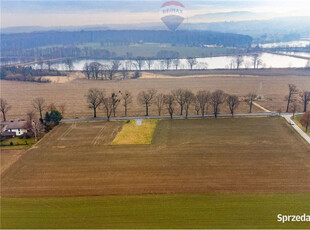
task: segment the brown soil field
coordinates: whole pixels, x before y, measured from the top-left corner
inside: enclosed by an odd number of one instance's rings
[[[62,124],[55,129],[36,146],[25,154],[2,175],[1,192],[3,196],[13,197],[34,196],[77,196],[146,194],[227,193],[310,193],[310,147],[282,118],[239,118],[172,120],[162,120],[158,123],[151,145],[125,145],[113,146],[109,144],[124,122],[95,122],[67,124]]]
[[[98,81],[82,79],[78,76],[76,80],[68,81],[68,77],[64,77],[65,81],[58,78],[54,81],[63,83],[51,83],[47,84],[26,82],[10,81],[0,81],[1,85],[1,97],[6,99],[12,105],[12,109],[8,113],[8,119],[25,118],[26,112],[33,109],[31,103],[34,98],[39,97],[45,98],[47,104],[54,103],[57,105],[65,103],[67,108],[66,109],[65,118],[79,118],[92,117],[92,112],[87,105],[85,96],[89,88],[98,87],[96,88],[104,89],[107,93],[113,90],[118,91],[127,90],[133,93],[134,102],[129,106],[129,116],[138,116],[144,115],[144,107],[138,104],[136,98],[138,93],[143,90],[154,88],[159,92],[164,93],[169,93],[172,89],[185,88],[190,89],[194,92],[205,89],[211,91],[218,89],[222,89],[227,93],[238,95],[242,97],[246,95],[250,92],[255,92],[263,98],[257,103],[272,111],[277,111],[281,107],[284,111],[285,105],[284,97],[288,92],[288,84],[296,84],[300,90],[310,89],[310,77],[304,76],[259,76],[221,75],[185,75],[182,77],[171,77],[149,78],[151,73],[145,73],[147,79],[143,78],[132,80],[106,81],[96,80]],[[248,112],[248,105],[243,101],[236,112],[241,113]],[[156,107],[151,105],[150,115],[157,115]],[[124,112],[121,104],[118,109],[117,116],[122,116]],[[221,113],[229,113],[227,105],[222,105]],[[99,110],[98,116],[104,117],[105,115],[103,110]],[[264,112],[258,108],[254,108],[254,112]],[[195,114],[193,107],[190,114]],[[208,114],[212,113],[210,108]],[[176,109],[177,114],[179,109]]]
[[[7,149],[1,148],[0,151],[0,162],[1,168],[0,175],[6,170],[19,159],[26,150],[24,149]]]

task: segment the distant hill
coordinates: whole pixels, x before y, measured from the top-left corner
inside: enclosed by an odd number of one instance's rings
[[[300,17],[293,17],[279,18],[267,19],[273,16],[272,15],[255,13],[247,11],[231,11],[233,12],[202,14],[187,18],[179,28],[181,30],[195,30],[214,31],[228,33],[233,33],[249,35],[253,37],[258,37],[265,34],[281,34],[298,33],[302,36],[310,37],[310,16]],[[156,23],[122,24],[89,25],[85,26],[68,26],[46,27],[33,26],[15,27],[1,28],[1,34],[38,32],[47,31],[78,31],[85,30],[89,31],[110,30],[166,30],[165,24],[158,22]],[[263,20],[252,20],[253,17],[261,17]],[[216,22],[201,22],[199,21],[218,21]],[[224,17],[226,21],[222,21]]]

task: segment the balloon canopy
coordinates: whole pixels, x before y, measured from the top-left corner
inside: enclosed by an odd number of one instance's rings
[[[175,1],[168,1],[162,5],[160,10],[161,18],[161,19],[165,25],[166,25],[169,30],[174,31],[182,24],[185,18],[185,8],[183,4],[179,2]]]

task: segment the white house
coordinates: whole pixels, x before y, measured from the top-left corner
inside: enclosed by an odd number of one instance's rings
[[[11,121],[6,125],[5,129],[5,132],[8,133],[15,133],[14,137],[15,136],[20,136],[24,134],[25,133],[27,133],[27,121]]]

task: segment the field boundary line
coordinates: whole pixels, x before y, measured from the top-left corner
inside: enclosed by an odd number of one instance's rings
[[[100,129],[98,133],[93,140],[92,139],[91,145],[97,145],[97,144],[100,139],[100,138],[104,132],[106,126],[105,123],[101,129]]]
[[[76,129],[76,122],[72,123],[72,125],[56,140],[63,140],[63,138],[65,138],[75,127]]]

